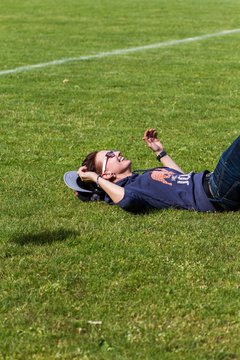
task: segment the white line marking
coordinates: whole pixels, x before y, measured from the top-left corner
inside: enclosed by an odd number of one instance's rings
[[[236,33],[240,33],[240,29],[234,29],[230,30],[225,30],[220,32],[208,34],[200,36],[193,37],[176,40],[167,41],[148,45],[115,50],[107,52],[103,52],[92,55],[81,56],[79,57],[65,58],[48,62],[30,65],[23,66],[12,69],[6,70],[0,70],[0,76],[10,74],[21,72],[30,71],[34,69],[47,67],[50,66],[54,66],[74,62],[89,60],[93,59],[125,54],[135,52],[152,49],[156,49],[164,47],[174,46],[180,44],[204,40],[210,38],[228,35]]]

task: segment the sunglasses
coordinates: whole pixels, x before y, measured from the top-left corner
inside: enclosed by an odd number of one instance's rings
[[[116,150],[112,150],[108,152],[107,152],[104,158],[103,164],[102,167],[102,174],[104,174],[106,170],[107,163],[109,158],[112,158],[116,156],[115,151],[116,153]]]

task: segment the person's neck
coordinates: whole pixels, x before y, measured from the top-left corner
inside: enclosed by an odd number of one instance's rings
[[[117,182],[123,179],[132,175],[132,172],[130,171],[128,171],[121,174],[118,174],[115,180],[113,181],[116,182]]]

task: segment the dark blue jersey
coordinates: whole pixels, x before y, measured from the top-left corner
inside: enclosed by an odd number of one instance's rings
[[[165,167],[160,167],[144,171],[142,174],[134,173],[130,176],[119,181],[116,184],[124,188],[125,192],[123,199],[116,204],[127,211],[136,212],[134,213],[143,211],[147,208],[162,209],[172,208],[183,209],[187,209],[201,211],[216,211],[210,200],[204,191],[202,183],[205,172],[197,174],[193,172],[187,174],[183,174],[173,169]],[[104,200],[109,203],[113,203],[107,195]]]

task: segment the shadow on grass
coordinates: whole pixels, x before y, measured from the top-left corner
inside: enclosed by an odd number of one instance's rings
[[[33,244],[38,245],[50,244],[58,241],[62,241],[68,238],[69,237],[76,237],[80,234],[79,233],[75,231],[63,229],[53,231],[45,230],[41,232],[35,233],[30,233],[18,235],[18,234],[14,235],[11,239],[11,242],[21,245]]]

